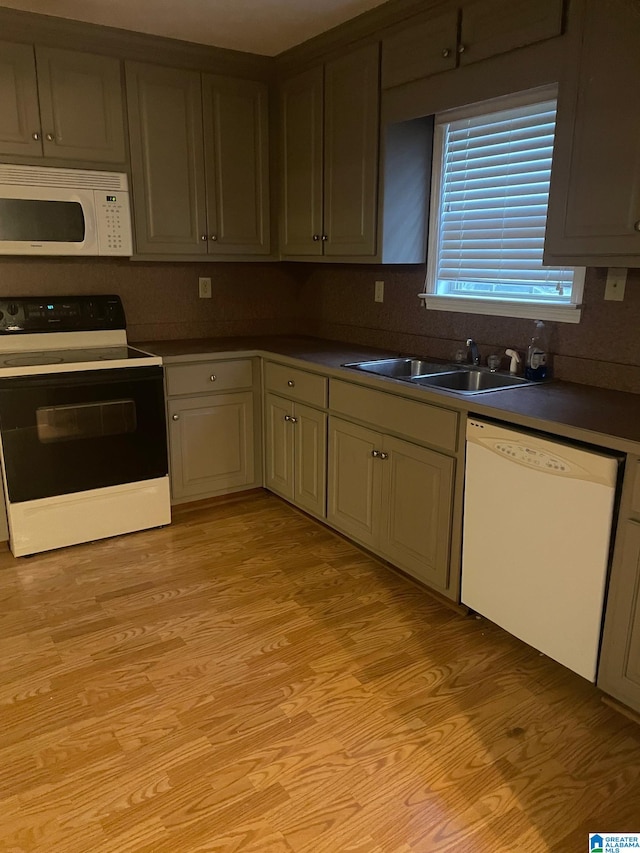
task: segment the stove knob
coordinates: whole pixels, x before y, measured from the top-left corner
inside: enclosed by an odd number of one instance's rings
[[[13,316],[17,315],[19,310],[19,306],[15,303],[10,303],[7,308],[8,313]]]

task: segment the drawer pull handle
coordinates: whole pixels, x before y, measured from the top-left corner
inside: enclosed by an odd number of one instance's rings
[[[173,414],[172,419],[174,421],[178,421],[180,416],[178,415],[180,414]]]
[[[288,380],[287,385],[292,388],[295,387],[295,381],[293,380]]]
[[[215,382],[217,380],[217,376],[215,374],[211,374],[209,378],[211,382]]]

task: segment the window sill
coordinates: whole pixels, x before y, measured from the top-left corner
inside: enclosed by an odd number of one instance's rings
[[[581,306],[575,305],[568,305],[560,306],[541,303],[530,303],[487,300],[435,295],[426,293],[417,294],[428,310],[438,310],[474,314],[520,318],[527,318],[576,324],[580,322],[581,316]]]

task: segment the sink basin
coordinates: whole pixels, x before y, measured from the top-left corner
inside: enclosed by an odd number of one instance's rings
[[[450,365],[434,363],[416,358],[392,358],[386,359],[345,364],[344,366],[391,378],[406,380],[412,380],[418,377],[448,372],[452,369]]]
[[[527,386],[535,383],[521,377],[473,369],[460,369],[434,376],[421,376],[413,378],[413,383],[449,391],[464,395],[468,395],[519,387]]]
[[[401,357],[344,364],[344,366],[385,377],[401,380],[428,387],[436,388],[462,395],[473,395],[481,393],[537,384],[524,378],[505,373],[491,372],[487,369],[459,365],[435,363],[417,358],[402,358]]]

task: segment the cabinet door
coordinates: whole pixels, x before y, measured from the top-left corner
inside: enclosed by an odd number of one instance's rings
[[[563,17],[563,0],[477,0],[463,7],[462,14],[459,59],[460,65],[468,64],[561,34]]]
[[[640,523],[626,520],[620,528],[618,536],[623,537],[621,554],[616,556],[612,573],[606,613],[597,686],[640,713]]]
[[[426,584],[443,589],[447,588],[452,517],[454,462],[451,458],[405,441],[385,436],[383,449],[388,455],[381,466],[383,481],[383,499],[380,549],[391,562]]]
[[[371,548],[376,546],[379,536],[379,523],[381,478],[379,468],[381,461],[372,454],[381,449],[382,437],[376,432],[336,418],[329,418],[329,485],[327,519],[334,526],[358,541]]]
[[[34,52],[32,45],[4,42],[0,42],[0,153],[12,155],[42,156],[41,131]]]
[[[100,162],[123,162],[125,158],[124,126],[121,71],[119,59],[59,49],[37,47],[36,53],[44,154],[49,157]]]
[[[294,501],[301,507],[319,517],[325,517],[326,469],[326,442],[327,420],[326,414],[312,408],[296,403],[294,411],[295,419],[295,430]]]
[[[281,250],[283,255],[322,255],[323,165],[323,71],[320,66],[284,82],[281,91]]]
[[[126,69],[136,241],[138,253],[162,254],[207,253],[204,158],[200,74],[193,72],[128,62]]]
[[[207,199],[208,249],[210,253],[264,254],[269,252],[270,242],[269,224],[268,137],[268,89],[265,83],[205,75],[203,79],[203,110]]]
[[[170,450],[172,496],[175,501],[229,491],[252,484],[254,480],[253,427],[253,392],[238,393],[189,398],[169,401]]]
[[[381,79],[383,88],[388,88],[455,68],[457,60],[458,22],[458,9],[437,16],[429,15],[410,20],[402,29],[384,38],[382,45],[382,66]]]
[[[295,423],[291,419],[293,415],[293,403],[268,393],[265,397],[265,487],[272,490],[289,500],[294,500],[294,455]]]
[[[327,238],[324,247],[324,255],[373,256],[376,251],[378,148],[379,121],[379,46],[376,42],[326,64],[325,76],[324,234]]]
[[[560,92],[558,116],[545,245],[545,261],[579,258],[597,265],[616,265],[615,258],[640,254],[640,91],[637,82],[640,73],[640,15],[636,4],[622,0],[601,0],[585,3],[583,36],[579,61],[572,64],[573,78]]]

